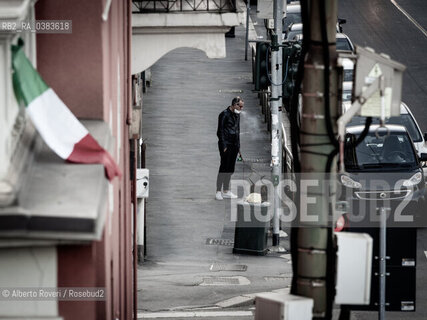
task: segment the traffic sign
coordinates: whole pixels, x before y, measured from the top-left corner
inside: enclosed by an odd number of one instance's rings
[[[361,106],[361,116],[372,117],[380,116],[382,111],[381,109],[382,105],[380,90],[378,90]],[[386,87],[383,94],[384,99],[384,117],[391,117],[392,95],[392,88]],[[379,78],[384,75],[381,69],[380,64],[376,63],[369,73],[367,77],[365,77],[365,84],[372,84],[376,78]],[[366,90],[366,87],[362,90]]]
[[[275,17],[273,16],[274,10],[274,1],[272,0],[258,0],[257,3],[257,17],[261,19],[272,19]],[[287,1],[283,0],[283,17],[287,16],[286,15]]]
[[[366,99],[360,99],[359,102],[361,105],[360,114],[364,116],[379,117],[383,118],[387,117],[400,115],[400,110],[402,83],[403,72],[407,67],[395,61],[391,60],[389,56],[375,53],[373,49],[356,46],[356,51],[357,59],[355,68],[354,99],[357,100],[363,96],[363,92],[367,90],[369,86],[378,83],[378,87],[372,95]],[[380,80],[377,82],[374,80]]]

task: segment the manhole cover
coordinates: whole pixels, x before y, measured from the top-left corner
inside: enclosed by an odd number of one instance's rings
[[[269,158],[244,158],[244,161],[248,163],[270,163],[271,161],[271,159]]]
[[[234,225],[233,227],[224,227],[223,229],[223,233],[233,233],[234,235],[235,229]]]
[[[221,93],[243,93],[243,90],[239,89],[222,89],[218,91]]]
[[[233,228],[224,228],[222,233],[221,238],[224,239],[230,240],[234,239],[234,237],[235,229]]]
[[[215,263],[210,266],[210,271],[245,271],[247,270],[247,266],[245,265],[241,265],[235,264],[237,265],[229,264],[225,264]]]
[[[283,281],[288,280],[291,278],[289,277],[273,276],[267,276],[263,278],[267,281]]]
[[[219,286],[224,285],[249,285],[250,281],[246,278],[241,276],[237,276],[233,277],[204,277],[202,282],[200,285],[202,286],[215,285]]]
[[[213,238],[209,238],[206,240],[206,244],[209,245],[214,245],[229,246],[233,246],[234,244],[234,240],[230,239],[223,239]]]
[[[239,280],[238,278],[214,277],[216,278],[211,277],[213,278],[205,278],[203,279],[203,283],[206,285],[220,285],[224,284],[229,285],[237,285],[239,284]]]

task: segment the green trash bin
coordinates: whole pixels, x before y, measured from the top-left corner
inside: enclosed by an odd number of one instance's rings
[[[260,204],[254,204],[243,201],[239,201],[237,204],[237,211],[235,229],[234,244],[233,253],[256,255],[265,255],[267,252],[267,235],[271,220],[270,205],[267,201]]]

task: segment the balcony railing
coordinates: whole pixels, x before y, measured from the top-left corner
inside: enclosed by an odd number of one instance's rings
[[[215,12],[219,13],[232,12],[236,12],[236,0],[141,0],[132,0],[133,5],[132,9],[133,13],[154,13],[194,11],[201,12]]]

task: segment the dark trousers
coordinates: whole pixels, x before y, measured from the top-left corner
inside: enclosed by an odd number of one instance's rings
[[[230,190],[230,182],[231,176],[234,172],[237,155],[239,150],[237,146],[228,146],[226,151],[219,149],[221,161],[217,178],[217,191],[221,191],[221,189],[226,190]]]

